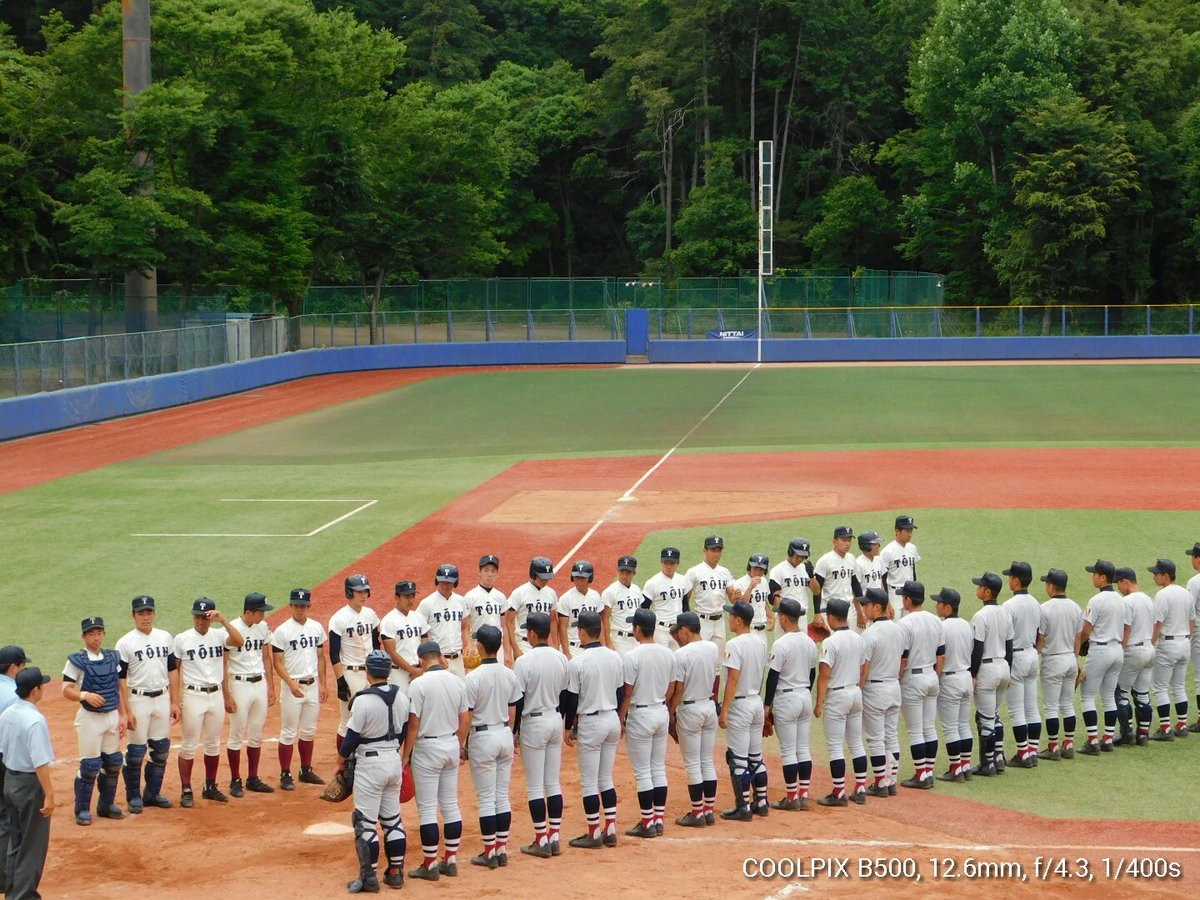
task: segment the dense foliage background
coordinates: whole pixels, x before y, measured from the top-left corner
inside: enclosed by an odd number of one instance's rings
[[[777,260],[788,267],[920,268],[948,273],[947,302],[1167,302],[1200,296],[1200,2],[1179,0],[315,0],[152,0],[154,85],[126,111],[121,94],[121,6],[114,0],[3,0],[0,31],[0,282],[20,277],[119,277],[130,265],[158,265],[160,280],[195,285],[232,282],[293,302],[310,283],[379,283],[448,275],[731,274],[754,264],[754,142],[774,138],[777,158]],[[152,156],[155,193],[137,190],[147,174],[129,163],[139,149]]]

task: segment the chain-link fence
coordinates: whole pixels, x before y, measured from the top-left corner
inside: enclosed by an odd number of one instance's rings
[[[388,344],[488,342],[497,341],[624,340],[624,315],[617,309],[593,309],[493,310],[489,309],[437,311],[379,312],[372,317],[369,313],[337,313],[302,315],[291,320],[292,335],[297,349]]]

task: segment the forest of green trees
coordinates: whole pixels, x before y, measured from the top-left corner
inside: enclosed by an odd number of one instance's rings
[[[115,0],[3,0],[0,17],[0,284],[24,277],[120,278],[131,267],[157,266],[160,280],[184,285],[235,284],[294,304],[310,283],[375,285],[455,275],[723,275],[754,266],[754,142],[773,138],[776,152],[776,259],[780,267],[907,268],[946,272],[949,303],[1146,303],[1200,298],[1200,2],[1177,0],[152,0],[154,84],[126,110],[121,89],[121,4]],[[150,171],[130,164],[137,150],[151,155]]]

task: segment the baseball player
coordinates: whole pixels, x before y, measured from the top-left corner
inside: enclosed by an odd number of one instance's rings
[[[265,622],[265,615],[274,609],[262,593],[251,593],[245,596],[243,614],[230,623],[230,629],[238,632],[245,638],[240,647],[230,648],[226,656],[226,693],[232,700],[227,756],[231,773],[230,794],[236,798],[242,797],[245,790],[260,793],[273,793],[274,789],[259,778],[262,737],[268,708],[276,704],[276,681],[268,675],[272,655],[270,626]],[[244,740],[247,750],[248,776],[244,785],[241,779],[241,747]]]
[[[457,566],[442,563],[435,572],[435,591],[421,601],[418,610],[430,625],[430,639],[439,645],[448,669],[461,678],[465,678],[466,671],[463,654],[470,643],[464,598],[454,591],[460,581]]]
[[[1160,588],[1155,597],[1156,613],[1161,622],[1153,679],[1159,717],[1159,730],[1150,739],[1157,741],[1170,741],[1176,737],[1187,738],[1188,701],[1185,682],[1188,661],[1190,636],[1194,633],[1196,613],[1194,602],[1186,589],[1175,583],[1176,567],[1173,561],[1161,558],[1148,570],[1153,574],[1155,583]],[[1170,702],[1175,702],[1176,723],[1173,734],[1170,729]]]
[[[597,612],[585,611],[579,616],[579,627],[583,643],[579,653],[568,663],[568,685],[563,697],[564,743],[577,746],[581,790],[588,832],[571,840],[572,846],[593,849],[601,848],[609,833],[615,839],[617,797],[613,777],[613,768],[621,734],[621,725],[617,710],[623,688],[622,660],[617,652],[600,644],[601,620]],[[557,843],[556,830],[552,821],[549,839],[552,850]],[[603,805],[606,822],[601,832],[600,813]],[[574,725],[578,737],[571,736]]]
[[[798,602],[803,613],[802,626],[807,620],[807,615],[813,607],[813,596],[809,586],[813,572],[813,565],[809,560],[811,550],[809,540],[797,537],[789,542],[785,560],[773,567],[769,574],[769,582],[772,595],[772,605],[777,608],[781,599],[791,599]],[[776,619],[775,637],[778,639],[784,632],[780,621]]]
[[[1124,619],[1129,631],[1123,654],[1123,664],[1118,679],[1118,712],[1123,734],[1115,743],[1145,746],[1148,741],[1153,712],[1149,701],[1155,660],[1154,642],[1160,625],[1154,600],[1139,589],[1134,568],[1123,567],[1117,569],[1115,575],[1117,588],[1125,604]],[[1133,732],[1133,721],[1136,709],[1136,737]],[[1134,706],[1130,705],[1131,696]]]
[[[723,606],[731,598],[730,586],[733,580],[731,571],[720,563],[724,548],[724,539],[716,534],[705,538],[703,547],[704,561],[688,569],[684,576],[686,589],[689,596],[688,607],[700,619],[703,638],[717,644],[719,655],[723,653],[726,639]]]
[[[366,576],[355,573],[344,580],[344,595],[348,603],[333,614],[329,622],[327,636],[328,652],[335,679],[340,711],[339,722],[335,735],[335,745],[340,747],[350,716],[350,699],[367,686],[365,663],[366,655],[374,649],[379,649],[380,621],[375,611],[365,605],[370,596],[370,585]]]
[[[462,819],[457,797],[459,764],[464,759],[470,719],[465,676],[457,677],[447,667],[437,641],[426,641],[419,646],[418,653],[422,666],[422,675],[411,683],[409,688],[410,714],[404,753],[411,765],[419,816],[423,863],[408,872],[410,878],[437,881],[440,875],[455,877],[457,873],[457,853],[462,833]],[[445,844],[442,862],[437,861],[441,838],[438,822],[439,808],[442,818]]]
[[[849,626],[859,632],[866,627],[866,619],[861,607],[862,588],[858,578],[856,560],[849,551],[854,534],[849,526],[842,525],[835,528],[833,534],[833,549],[822,556],[816,564],[810,586],[817,584],[813,593],[817,612],[832,599],[842,599],[852,605],[853,613]]]
[[[943,587],[935,596],[937,614],[943,625],[945,651],[937,701],[937,714],[942,726],[949,762],[948,771],[936,779],[947,782],[962,782],[972,778],[971,761],[973,741],[970,725],[971,704],[973,689],[970,669],[973,655],[974,637],[972,626],[959,616],[961,597],[957,590]]]
[[[116,650],[120,657],[120,681],[128,717],[127,743],[123,771],[128,811],[137,815],[147,806],[170,808],[172,804],[161,792],[170,745],[170,726],[179,720],[179,698],[171,692],[170,672],[176,668],[177,660],[172,651],[173,639],[167,631],[154,627],[155,602],[153,597],[140,595],[132,600],[132,612],[135,628],[117,640]],[[145,761],[145,791],[142,790],[142,771]]]
[[[1045,583],[1048,600],[1041,604],[1037,648],[1041,654],[1041,688],[1046,719],[1047,747],[1037,755],[1042,760],[1072,759],[1074,755],[1073,747],[1075,724],[1074,691],[1078,675],[1078,658],[1084,616],[1078,605],[1066,596],[1067,572],[1051,568],[1040,580]],[[1058,737],[1060,715],[1063,722],[1063,741],[1060,749]]]
[[[860,549],[860,554],[856,560],[856,567],[860,586],[864,593],[871,588],[877,588],[882,589],[887,572],[886,566],[880,557],[880,537],[877,532],[868,530],[858,536],[858,545]]]
[[[1033,578],[1031,565],[1023,561],[1014,561],[1002,574],[1008,577],[1008,584],[1013,595],[1001,605],[1013,621],[1013,657],[1006,699],[1017,751],[1007,764],[1030,769],[1038,764],[1037,749],[1040,741],[1041,725],[1038,702],[1038,672],[1037,633],[1041,607],[1027,590]]]
[[[560,696],[568,688],[568,659],[549,643],[552,631],[549,611],[529,611],[520,623],[521,641],[528,640],[529,650],[522,652],[518,642],[518,654],[513,670],[523,697],[521,705],[519,734],[521,759],[526,781],[527,799],[535,834],[534,841],[521,847],[521,853],[547,859],[553,855],[550,839],[550,823],[556,836],[561,826],[563,802],[560,778],[563,735],[563,719],[560,713]],[[615,844],[615,790],[611,796],[611,840],[607,827],[604,842]],[[608,810],[608,798],[602,797]]]
[[[421,642],[428,639],[430,631],[428,622],[416,608],[416,583],[409,580],[397,581],[394,590],[396,606],[383,617],[380,626],[380,646],[391,658],[393,667],[389,682],[397,685],[407,694],[410,681],[420,675],[420,667],[417,649]]]
[[[488,554],[481,557],[479,561],[479,583],[464,595],[464,601],[467,611],[468,631],[473,635],[484,625],[490,625],[500,630],[504,634],[503,624],[505,615],[509,608],[508,599],[495,585],[499,570],[500,560],[496,555]],[[512,653],[503,641],[496,658],[511,668],[512,662]]]
[[[862,637],[848,627],[847,620],[851,613],[850,605],[845,599],[832,599],[825,604],[825,614],[832,634],[822,642],[813,715],[823,720],[833,786],[831,792],[817,801],[819,805],[827,807],[844,807],[849,804],[845,787],[846,769],[843,742],[850,747],[857,788],[849,797],[861,805],[866,802],[866,784],[867,758],[862,742],[862,699],[861,686],[866,666],[865,645]]]
[[[199,598],[192,605],[193,627],[175,636],[174,651],[179,666],[171,673],[173,696],[181,697],[181,746],[177,757],[182,789],[180,807],[190,808],[194,805],[191,778],[196,748],[203,742],[205,781],[202,798],[223,803],[229,799],[219,788],[216,780],[220,757],[220,743],[226,713],[233,704],[233,697],[226,692],[225,657],[228,648],[240,648],[245,640],[241,632],[230,627],[211,598]],[[212,627],[215,622],[223,627]]]
[[[388,683],[393,668],[390,656],[381,650],[371,650],[364,659],[368,685],[353,696],[346,732],[338,748],[338,771],[342,771],[351,755],[355,758],[353,785],[354,810],[352,814],[355,848],[359,863],[359,875],[347,884],[349,893],[377,893],[380,889],[376,870],[380,853],[379,828],[383,834],[383,848],[387,863],[383,882],[393,889],[402,888],[407,844],[399,800],[403,769],[399,748],[403,743],[409,717],[409,699],[398,686]]]
[[[106,631],[102,617],[90,617],[82,620],[81,631],[85,647],[69,656],[63,671],[63,698],[81,705],[75,719],[80,761],[75,781],[75,817],[77,825],[90,826],[93,820],[90,809],[93,787],[99,782],[96,816],[114,819],[123,819],[123,812],[114,802],[122,765],[120,742],[127,729],[128,717],[124,694],[119,685],[120,655],[116,650],[107,650],[102,647]]]
[[[527,632],[527,619],[530,613],[544,614],[553,620],[557,607],[557,594],[548,586],[554,575],[553,564],[547,557],[539,556],[532,559],[529,566],[529,580],[515,589],[509,597],[509,610],[505,617],[504,626],[515,659],[532,648]],[[552,629],[549,643],[551,647],[556,647],[557,631]]]
[[[474,635],[482,662],[466,676],[467,703],[471,714],[471,728],[469,738],[469,762],[472,780],[477,795],[480,832],[484,846],[483,853],[470,858],[473,865],[494,869],[500,866],[501,855],[507,856],[506,842],[511,823],[511,807],[509,789],[514,752],[513,726],[522,695],[517,676],[499,660],[504,634],[496,624],[485,623],[479,626]],[[498,842],[497,833],[505,834],[505,844]]]
[[[862,685],[863,731],[871,750],[870,762],[873,770],[873,782],[866,790],[867,796],[888,797],[895,786],[898,775],[900,749],[898,728],[901,700],[899,677],[904,646],[904,635],[899,626],[891,617],[888,595],[879,587],[866,588],[863,603],[864,611],[872,624],[864,631],[865,680]]]
[[[691,812],[675,819],[676,824],[685,827],[701,827],[714,824],[717,781],[714,757],[718,720],[715,703],[715,688],[721,656],[715,642],[703,637],[703,621],[693,612],[683,612],[678,615],[671,635],[681,648],[672,655],[672,689],[668,697],[669,716],[682,754],[687,775]]]
[[[899,620],[905,639],[901,675],[901,703],[915,769],[913,776],[901,783],[905,787],[917,789],[932,789],[935,784],[933,775],[937,754],[936,716],[940,676],[943,669],[945,649],[945,632],[940,620],[924,608],[925,590],[923,583],[908,580],[901,586],[901,597],[906,615]]]
[[[602,627],[601,632],[602,644],[608,646],[605,638],[609,632],[610,610],[605,607],[599,593],[590,587],[594,579],[594,567],[586,559],[574,562],[569,575],[573,585],[558,598],[556,626],[558,633],[558,643],[569,660],[581,646],[581,639],[578,629],[578,617],[582,612],[591,611],[601,616]]]
[[[618,559],[617,570],[617,578],[601,595],[602,602],[609,613],[609,645],[623,656],[636,646],[632,630],[626,620],[644,601],[644,596],[640,587],[633,583],[633,578],[637,570],[637,559],[632,556],[622,556]]]
[[[1192,632],[1191,645],[1191,657],[1193,672],[1193,677],[1198,714],[1197,721],[1190,726],[1188,730],[1192,733],[1200,733],[1200,540],[1186,553],[1189,557],[1192,567],[1197,573],[1190,578],[1186,587],[1194,602],[1195,621],[1198,623]]]
[[[750,630],[756,612],[749,602],[739,600],[723,607],[729,615],[729,628],[735,635],[727,642],[724,662],[726,681],[719,716],[719,725],[726,729],[726,760],[730,771],[735,806],[720,813],[723,820],[750,821],[753,813],[765,817],[769,811],[767,799],[767,775],[762,756],[764,713],[762,697],[763,678],[767,667],[767,642],[758,639]],[[753,806],[748,796],[753,787]]]
[[[971,581],[977,586],[976,595],[983,605],[972,619],[973,647],[971,662],[971,674],[975,684],[976,724],[980,739],[980,764],[971,774],[990,777],[1003,771],[1003,752],[997,760],[996,733],[999,723],[999,699],[1007,690],[1013,651],[1013,623],[1011,618],[997,603],[1003,582],[997,573],[987,572]]]
[[[770,568],[769,558],[764,553],[754,553],[749,557],[746,569],[747,574],[733,582],[733,595],[750,604],[754,610],[754,618],[751,624],[752,633],[763,641],[765,646],[768,642],[768,630],[773,630],[775,626],[775,615],[771,600],[772,592],[767,574]]]
[[[648,579],[643,586],[643,598],[642,606],[654,612],[660,627],[655,630],[656,640],[667,645],[673,650],[678,649],[669,635],[669,629],[676,620],[678,613],[688,609],[688,580],[679,572],[680,551],[673,547],[662,548],[660,556],[660,572]]]
[[[1116,567],[1110,561],[1098,559],[1095,564],[1086,567],[1098,592],[1087,604],[1081,636],[1081,643],[1086,642],[1089,648],[1081,688],[1081,703],[1088,740],[1082,750],[1085,755],[1097,755],[1101,752],[1112,752],[1117,720],[1117,684],[1123,661],[1127,632],[1125,604],[1114,586]],[[1099,740],[1099,720],[1097,708],[1097,692],[1104,708],[1104,741]]]
[[[312,769],[312,756],[320,704],[327,701],[326,655],[320,650],[328,640],[322,624],[307,616],[311,605],[311,591],[298,587],[290,592],[289,603],[291,617],[275,629],[271,640],[273,671],[282,683],[279,691],[280,713],[279,760],[281,772],[280,787],[287,792],[295,789],[291,768],[293,751],[298,740],[301,765],[299,779],[304,783],[319,784],[325,783]]]
[[[894,617],[901,617],[906,614],[902,601],[902,587],[905,581],[917,581],[916,564],[922,559],[912,539],[912,532],[917,528],[912,516],[902,515],[895,518],[895,539],[882,550],[879,558],[887,569],[884,588],[888,591]]]
[[[764,705],[764,718],[768,733],[773,730],[778,738],[786,796],[772,803],[771,808],[787,811],[807,810],[812,766],[809,740],[813,709],[811,686],[815,683],[818,660],[817,644],[799,627],[805,619],[805,609],[793,597],[779,600],[779,626],[783,632],[773,643],[770,649]]]
[[[665,759],[670,717],[666,703],[672,685],[673,653],[655,640],[656,618],[650,611],[639,609],[630,618],[638,645],[623,658],[624,693],[619,712],[626,740],[626,748],[635,775],[641,819],[639,823],[625,832],[630,837],[648,838],[662,834],[668,790]]]

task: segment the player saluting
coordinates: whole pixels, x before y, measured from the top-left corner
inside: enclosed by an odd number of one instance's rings
[[[380,628],[382,649],[392,658],[393,667],[389,682],[397,685],[407,694],[410,681],[421,674],[417,649],[421,641],[429,637],[429,625],[415,607],[416,584],[409,580],[401,580],[395,584],[395,608],[384,616]]]
[[[170,809],[171,801],[160,794],[170,745],[170,726],[179,720],[179,698],[171,692],[170,674],[178,663],[172,651],[173,640],[169,632],[154,627],[155,602],[153,597],[140,595],[132,600],[132,614],[136,627],[117,641],[116,649],[120,657],[120,676],[128,717],[127,743],[123,773],[129,813],[139,814],[147,805]],[[141,787],[142,765],[146,761],[144,794]]]
[[[726,729],[726,760],[730,771],[735,807],[720,813],[723,820],[750,821],[753,814],[765,816],[769,810],[766,797],[767,775],[762,759],[764,714],[761,691],[767,662],[767,645],[750,632],[755,610],[747,601],[740,600],[724,607],[729,616],[730,630],[736,635],[727,642],[725,656],[726,682],[718,723]],[[749,801],[748,792],[753,785],[753,807]]]
[[[631,618],[638,646],[623,658],[624,694],[619,713],[625,732],[627,751],[635,775],[641,818],[640,823],[625,832],[630,836],[645,838],[662,834],[668,790],[665,761],[669,719],[666,702],[671,686],[673,655],[670,650],[655,641],[656,618],[649,610],[637,610]]]
[[[271,658],[271,631],[265,620],[266,613],[274,610],[262,593],[250,593],[245,596],[243,614],[230,623],[230,628],[244,635],[244,643],[227,654],[226,693],[233,701],[227,750],[231,776],[230,795],[241,798],[246,790],[261,793],[273,793],[274,789],[261,780],[259,772],[263,731],[268,708],[276,703],[275,679],[268,675]],[[248,774],[244,787],[240,775],[240,751],[244,738],[247,748]]]
[[[312,755],[320,704],[327,700],[326,659],[320,648],[326,643],[326,632],[321,624],[307,615],[311,604],[311,591],[301,588],[291,590],[289,601],[291,617],[275,630],[271,641],[274,672],[282,683],[280,691],[280,735],[279,739],[280,785],[282,790],[291,791],[296,788],[291,772],[291,761],[298,734],[301,765],[300,781],[312,784],[324,784],[323,780],[312,770]]]
[[[780,625],[783,633],[772,645],[769,657],[764,714],[768,730],[773,729],[780,742],[780,755],[786,791],[786,797],[771,804],[772,808],[788,811],[807,810],[812,765],[809,740],[813,708],[811,685],[815,682],[818,657],[817,644],[799,628],[805,616],[804,609],[796,599],[784,598],[779,601]]]
[[[340,712],[335,738],[336,746],[340,746],[350,717],[350,699],[367,686],[365,662],[368,653],[379,648],[379,635],[380,621],[376,613],[364,604],[370,596],[370,585],[365,575],[357,574],[345,578],[344,593],[347,603],[330,618],[328,632],[328,650],[336,681]]]
[[[678,615],[671,635],[681,648],[672,655],[672,688],[668,701],[670,719],[682,754],[687,775],[691,812],[675,820],[676,824],[685,827],[701,827],[714,824],[717,783],[714,755],[718,721],[714,703],[720,656],[716,643],[703,637],[702,622],[694,612],[683,612]]]
[[[124,813],[114,803],[122,761],[119,742],[127,729],[127,713],[124,696],[119,686],[120,657],[117,651],[102,649],[105,633],[104,622],[99,616],[83,619],[81,627],[85,648],[70,655],[63,671],[63,698],[81,704],[75,719],[80,759],[79,769],[75,779],[75,812],[77,825],[88,826],[93,822],[90,807],[93,788],[99,780],[99,792],[96,814],[104,818],[121,819]]]
[[[174,694],[181,697],[181,744],[178,760],[182,792],[180,806],[190,808],[195,804],[190,786],[194,755],[199,742],[203,739],[205,775],[204,799],[224,803],[228,799],[217,785],[216,777],[220,758],[220,741],[227,707],[232,704],[232,697],[224,696],[225,680],[224,660],[226,649],[243,646],[244,638],[236,629],[222,627],[214,628],[213,623],[228,625],[212,599],[200,598],[192,606],[193,628],[176,636],[174,651],[180,665],[171,673]]]
[[[632,556],[622,556],[618,559],[617,570],[617,578],[601,595],[602,601],[610,616],[609,645],[623,656],[636,646],[631,629],[626,620],[642,603],[644,599],[642,589],[632,582],[637,569],[637,559]]]

